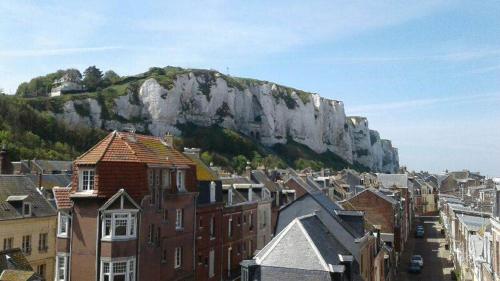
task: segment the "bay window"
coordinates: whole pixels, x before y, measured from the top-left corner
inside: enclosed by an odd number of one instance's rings
[[[56,259],[56,270],[55,275],[56,273],[56,279],[54,280],[61,281],[65,281],[68,279],[67,272],[67,262],[68,258],[66,253],[58,253]]]
[[[119,261],[107,260],[101,260],[101,280],[106,281],[135,281],[135,258],[131,257],[133,258],[121,259]]]
[[[127,239],[136,238],[136,212],[117,212],[115,213],[104,213],[102,221],[102,237],[104,240],[123,239]]]
[[[69,222],[70,220],[68,215],[60,212],[58,215],[58,227],[57,236],[61,238],[66,238],[68,237],[69,227]]]
[[[79,191],[89,192],[94,190],[94,186],[95,170],[93,169],[80,169],[79,172]]]

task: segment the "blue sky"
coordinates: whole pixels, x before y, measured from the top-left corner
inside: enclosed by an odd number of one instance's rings
[[[492,176],[500,176],[500,16],[500,3],[494,1],[272,1],[150,1],[146,3],[134,1],[64,1],[0,1],[0,87],[12,94],[20,82],[59,69],[74,67],[81,69],[94,64],[104,70],[112,69],[122,75],[135,74],[154,66],[174,65],[184,67],[211,68],[233,75],[267,80],[317,93],[323,96],[344,101],[347,114],[368,116],[371,127],[380,131],[382,137],[390,139],[399,149],[401,162],[412,169],[436,172],[468,168]]]

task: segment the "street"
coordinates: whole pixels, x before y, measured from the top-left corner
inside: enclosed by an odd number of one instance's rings
[[[445,238],[440,233],[441,226],[438,221],[438,217],[415,218],[416,223],[412,229],[400,261],[399,272],[397,280],[417,280],[432,281],[451,280],[452,262],[448,259],[449,255],[449,251],[445,250]],[[407,273],[410,258],[414,253],[422,256],[424,261],[424,265],[421,273]],[[425,233],[424,238],[415,238],[415,226],[418,224],[424,225]]]

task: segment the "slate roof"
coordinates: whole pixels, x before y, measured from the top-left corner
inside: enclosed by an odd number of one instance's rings
[[[56,186],[61,187],[66,187],[70,185],[72,180],[71,175],[69,174],[42,174],[41,177],[42,177],[41,182],[41,186],[47,189],[51,189]],[[40,178],[39,180],[40,175],[28,174],[27,176],[37,185],[38,187]]]
[[[408,176],[405,174],[384,174],[378,173],[377,176],[378,181],[382,184],[383,187],[388,188],[392,188],[394,185],[398,187],[403,188],[408,187]]]
[[[235,177],[223,177],[219,179],[221,180],[223,185],[243,184],[252,184],[252,182],[248,179],[245,177],[237,176],[233,176]]]
[[[70,209],[73,207],[73,203],[70,198],[71,187],[65,188],[67,187],[56,187],[52,189],[54,196],[57,209]]]
[[[40,281],[44,280],[43,278],[33,271],[10,270],[9,270],[4,270],[0,275],[0,280],[3,281]]]
[[[251,178],[255,181],[262,184],[271,192],[276,192],[281,190],[280,185],[275,182],[269,179],[269,177],[261,170],[253,170],[251,173]]]
[[[14,249],[3,250],[5,251],[0,251],[0,272],[4,270],[11,269],[21,270],[26,271],[31,271],[33,270],[30,264],[22,252],[21,249],[17,248],[12,248]]]
[[[194,165],[193,161],[172,147],[167,146],[165,142],[160,137],[149,136],[126,132],[120,132],[114,131],[108,135],[96,145],[75,160],[75,164],[95,164],[100,161],[109,162],[135,162],[152,164],[175,165]]]
[[[23,218],[21,211],[21,209],[12,202],[5,202],[9,196],[29,196],[25,199],[32,204],[32,213],[31,217],[39,217],[56,216],[56,211],[41,194],[29,177],[22,175],[0,175],[0,220],[18,219]]]
[[[269,242],[256,256],[257,265],[287,268],[292,268],[310,270],[331,271],[330,265],[335,265],[339,264],[339,255],[350,255],[349,251],[343,247],[341,243],[331,234],[321,220],[315,215],[307,215],[295,219]]]
[[[48,174],[56,172],[70,172],[72,169],[72,161],[68,161],[48,160],[42,160],[34,159],[36,160],[31,160],[31,163],[39,168],[42,172],[43,173]]]
[[[389,203],[393,205],[397,205],[398,203],[395,199],[374,188],[367,188],[369,189],[365,189],[361,192],[347,199],[347,201],[359,196],[365,192],[370,192],[385,200]]]

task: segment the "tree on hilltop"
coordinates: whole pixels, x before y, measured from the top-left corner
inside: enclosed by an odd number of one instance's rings
[[[84,77],[83,82],[85,86],[86,86],[88,90],[93,91],[97,89],[101,84],[103,75],[101,70],[100,70],[95,66],[89,66],[84,72]]]

